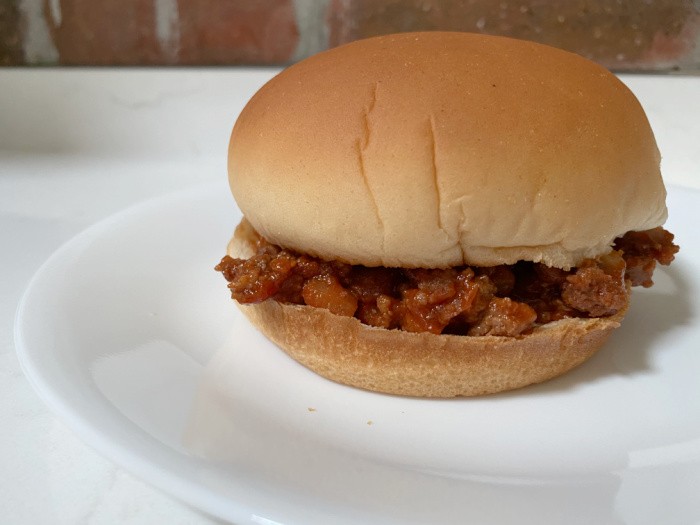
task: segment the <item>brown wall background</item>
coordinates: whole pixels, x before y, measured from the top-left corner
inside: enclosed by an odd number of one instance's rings
[[[319,51],[360,38],[393,32],[421,30],[445,30],[479,32],[532,40],[571,50],[618,71],[700,72],[700,0],[532,0],[514,1],[482,0],[58,0],[0,0],[0,65],[257,65],[289,63]]]

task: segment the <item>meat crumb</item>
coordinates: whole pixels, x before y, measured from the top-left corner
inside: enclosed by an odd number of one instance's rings
[[[477,336],[488,335],[513,337],[528,333],[537,325],[571,317],[603,317],[613,315],[628,304],[628,286],[651,286],[656,264],[670,264],[679,248],[673,242],[673,235],[661,227],[641,232],[630,232],[615,240],[613,251],[594,259],[586,259],[580,266],[569,271],[529,262],[491,267],[463,267],[443,269],[412,269],[354,266],[336,261],[329,262],[293,252],[271,244],[258,235],[256,241],[256,254],[248,259],[234,259],[226,255],[216,267],[229,282],[232,298],[243,304],[272,300],[327,309],[336,315],[353,316],[368,325],[386,329]]]
[[[490,302],[481,320],[468,331],[468,335],[473,336],[491,335],[496,336],[507,336],[520,334],[532,327],[537,317],[535,310],[527,304],[514,301],[509,298],[500,298],[494,297]]]

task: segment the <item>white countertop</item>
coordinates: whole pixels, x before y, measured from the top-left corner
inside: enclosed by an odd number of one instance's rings
[[[94,453],[49,413],[23,376],[14,353],[13,323],[16,306],[31,276],[55,249],[91,224],[143,199],[217,180],[226,189],[225,160],[229,131],[244,102],[277,70],[269,69],[99,69],[69,69],[15,70],[0,70],[0,245],[2,249],[2,271],[0,279],[0,497],[3,523],[19,524],[67,523],[114,524],[198,524],[219,523],[158,492]],[[700,77],[628,76],[622,77],[645,106],[663,156],[662,168],[667,182],[700,189]]]

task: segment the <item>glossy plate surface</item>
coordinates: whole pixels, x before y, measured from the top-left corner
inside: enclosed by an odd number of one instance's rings
[[[372,394],[328,382],[296,364],[249,326],[230,301],[223,279],[213,270],[238,219],[226,188],[216,185],[164,197],[131,208],[87,230],[58,251],[36,274],[20,306],[16,326],[17,350],[25,372],[46,403],[89,444],[120,465],[162,489],[214,515],[242,524],[449,523],[694,523],[700,521],[700,248],[696,226],[699,222],[700,193],[672,186],[669,191],[670,229],[683,249],[672,266],[658,271],[653,289],[635,289],[632,306],[624,324],[593,359],[561,378],[514,392],[476,399],[426,400]]]

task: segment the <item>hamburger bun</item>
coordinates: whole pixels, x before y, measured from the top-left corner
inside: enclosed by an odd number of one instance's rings
[[[490,336],[475,337],[426,333],[417,333],[371,327],[352,317],[338,316],[325,309],[303,305],[283,304],[271,299],[257,304],[238,305],[243,314],[264,334],[296,361],[323,377],[343,384],[378,392],[410,396],[446,398],[460,396],[475,396],[510,390],[545,381],[565,373],[590,358],[605,342],[624,317],[627,308],[611,317],[590,319],[565,319],[536,328],[531,334],[519,338]],[[246,258],[254,253],[253,232],[245,221],[237,227],[227,252],[233,257]]]
[[[630,230],[645,230],[663,224],[666,218],[665,191],[659,170],[660,156],[645,113],[631,91],[606,69],[577,55],[535,43],[467,33],[429,32],[391,35],[359,41],[315,55],[284,70],[259,90],[239,116],[230,140],[228,169],[232,193],[247,219],[269,242],[320,258],[370,266],[441,268],[465,264],[489,266],[527,260],[567,269],[609,250],[612,240]]]
[[[587,259],[609,253],[614,239],[630,231],[652,229],[666,221],[665,191],[659,169],[660,155],[644,111],[632,93],[611,73],[584,58],[540,44],[482,35],[436,32],[391,35],[355,42],[319,54],[289,67],[260,89],[241,112],[231,135],[228,164],[230,188],[245,218],[228,247],[231,257],[250,257],[256,232],[271,243],[312,257],[358,265],[403,268],[444,268],[460,266],[493,266],[527,260],[567,270]],[[239,307],[253,324],[297,361],[321,375],[338,382],[375,391],[414,396],[447,397],[487,394],[521,387],[553,378],[584,362],[600,348],[625,315],[628,295],[624,296],[624,307],[608,318],[567,318],[542,325],[515,337],[432,334],[372,327],[322,308],[280,303],[273,299]]]

